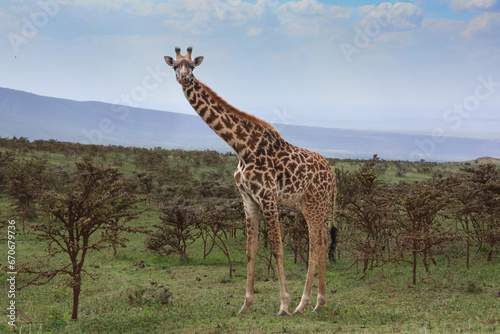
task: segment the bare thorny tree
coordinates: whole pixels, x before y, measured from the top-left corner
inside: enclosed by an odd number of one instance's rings
[[[499,221],[500,199],[500,172],[493,164],[464,168],[461,174],[436,177],[418,182],[402,182],[398,184],[392,184],[380,180],[376,172],[376,166],[379,162],[375,158],[368,161],[358,171],[350,172],[337,168],[336,173],[339,191],[337,202],[337,222],[340,231],[342,251],[348,253],[354,261],[353,265],[363,263],[363,276],[367,270],[390,263],[408,262],[413,266],[412,282],[416,283],[417,268],[420,262],[428,273],[430,269],[430,263],[436,263],[437,255],[445,255],[449,261],[455,251],[466,253],[466,266],[470,268],[470,246],[475,246],[478,252],[482,249],[487,250],[488,262],[500,245],[500,225]]]
[[[25,286],[46,284],[59,275],[68,275],[73,294],[73,306],[71,318],[75,320],[78,318],[78,309],[83,275],[87,273],[84,268],[85,262],[90,251],[103,249],[107,247],[120,245],[124,246],[125,239],[123,232],[145,232],[143,227],[133,227],[127,224],[141,212],[136,207],[137,200],[135,196],[130,190],[131,184],[114,169],[93,164],[89,159],[76,163],[76,172],[68,179],[63,188],[46,192],[42,196],[40,203],[40,209],[44,215],[44,219],[32,225],[34,232],[39,239],[48,243],[47,252],[48,257],[53,257],[59,254],[67,255],[62,257],[57,257],[59,266],[49,269],[44,269],[26,265],[22,271],[25,275]],[[51,266],[55,266],[54,261]]]

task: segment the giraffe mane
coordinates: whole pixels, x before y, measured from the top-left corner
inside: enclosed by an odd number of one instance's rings
[[[224,108],[238,116],[254,124],[256,124],[273,132],[279,136],[279,134],[273,126],[267,122],[252,115],[238,109],[233,106],[226,101],[208,86],[198,80],[199,84],[207,91],[212,98]]]

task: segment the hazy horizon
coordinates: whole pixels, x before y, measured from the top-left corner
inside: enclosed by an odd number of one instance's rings
[[[161,147],[174,149],[201,150],[211,149],[221,152],[232,152],[231,148],[206,125],[201,118],[196,115],[137,108],[92,101],[79,101],[42,96],[15,90],[0,88],[0,136],[8,138],[25,137],[31,140],[42,139],[75,142],[86,144],[131,146],[152,148]],[[288,123],[272,123],[284,139],[295,145],[309,149],[331,158],[371,158],[375,153],[385,160],[434,161],[463,161],[472,160],[482,157],[500,157],[500,140],[448,136],[438,133],[420,134],[397,131],[354,130],[345,128],[313,127]]]

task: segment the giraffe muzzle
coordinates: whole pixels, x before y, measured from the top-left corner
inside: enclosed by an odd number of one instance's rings
[[[186,85],[190,84],[191,80],[191,76],[187,75],[189,76],[181,76],[178,81],[182,85]]]

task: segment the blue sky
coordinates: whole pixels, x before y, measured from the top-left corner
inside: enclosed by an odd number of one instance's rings
[[[229,102],[239,108],[272,122],[343,128],[435,133],[449,135],[500,138],[500,0],[458,0],[372,1],[354,0],[330,1],[308,0],[295,1],[251,0],[174,0],[170,1],[122,0],[36,0],[10,1],[2,0],[0,7],[0,86],[56,97],[117,103],[148,108],[194,114],[172,72],[163,61],[163,55],[173,55],[175,45],[185,49],[192,44],[194,56],[204,55],[205,61],[195,72],[197,78],[210,86]]]

